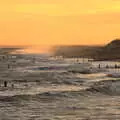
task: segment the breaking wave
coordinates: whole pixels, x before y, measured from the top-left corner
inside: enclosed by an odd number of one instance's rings
[[[100,93],[108,95],[120,95],[120,80],[105,80],[107,81],[102,81],[94,83],[95,84],[90,87],[91,88],[89,88],[85,90],[93,93],[97,92],[95,93]]]
[[[84,90],[74,91],[61,91],[45,92],[37,94],[33,94],[29,95],[25,94],[21,95],[7,96],[0,96],[0,101],[5,102],[19,101],[22,100],[37,100],[37,101],[41,99],[45,99],[49,100],[54,99],[52,100],[56,99],[69,98],[73,97],[72,98],[78,97],[76,96],[81,96],[92,95],[90,94],[95,95],[100,93],[101,94],[113,96],[119,96],[120,94],[120,80],[105,80],[107,81],[102,81],[96,82],[90,87]]]

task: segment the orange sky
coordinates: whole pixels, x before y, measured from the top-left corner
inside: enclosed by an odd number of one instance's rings
[[[103,44],[108,42],[116,38],[120,38],[120,0],[0,0],[0,45],[38,45],[45,44],[43,45],[74,44]]]

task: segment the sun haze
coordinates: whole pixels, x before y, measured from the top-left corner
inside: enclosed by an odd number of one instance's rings
[[[103,44],[107,43],[111,40],[120,37],[120,0],[64,0],[0,0],[0,45],[72,45],[70,44],[78,45],[87,44],[91,45],[96,44]]]

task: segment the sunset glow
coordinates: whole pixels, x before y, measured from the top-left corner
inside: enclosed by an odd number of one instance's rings
[[[85,0],[87,1],[79,0],[1,0],[0,3],[0,45],[56,45],[67,45],[76,44],[74,45],[83,44],[87,44],[91,45],[96,44],[103,44],[107,43],[112,40],[120,37],[120,1],[118,0]]]

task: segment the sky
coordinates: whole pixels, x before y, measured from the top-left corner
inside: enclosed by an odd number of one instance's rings
[[[84,45],[89,44],[87,45],[100,44],[105,44],[116,38],[120,38],[120,0],[0,0],[0,45],[74,45]]]

